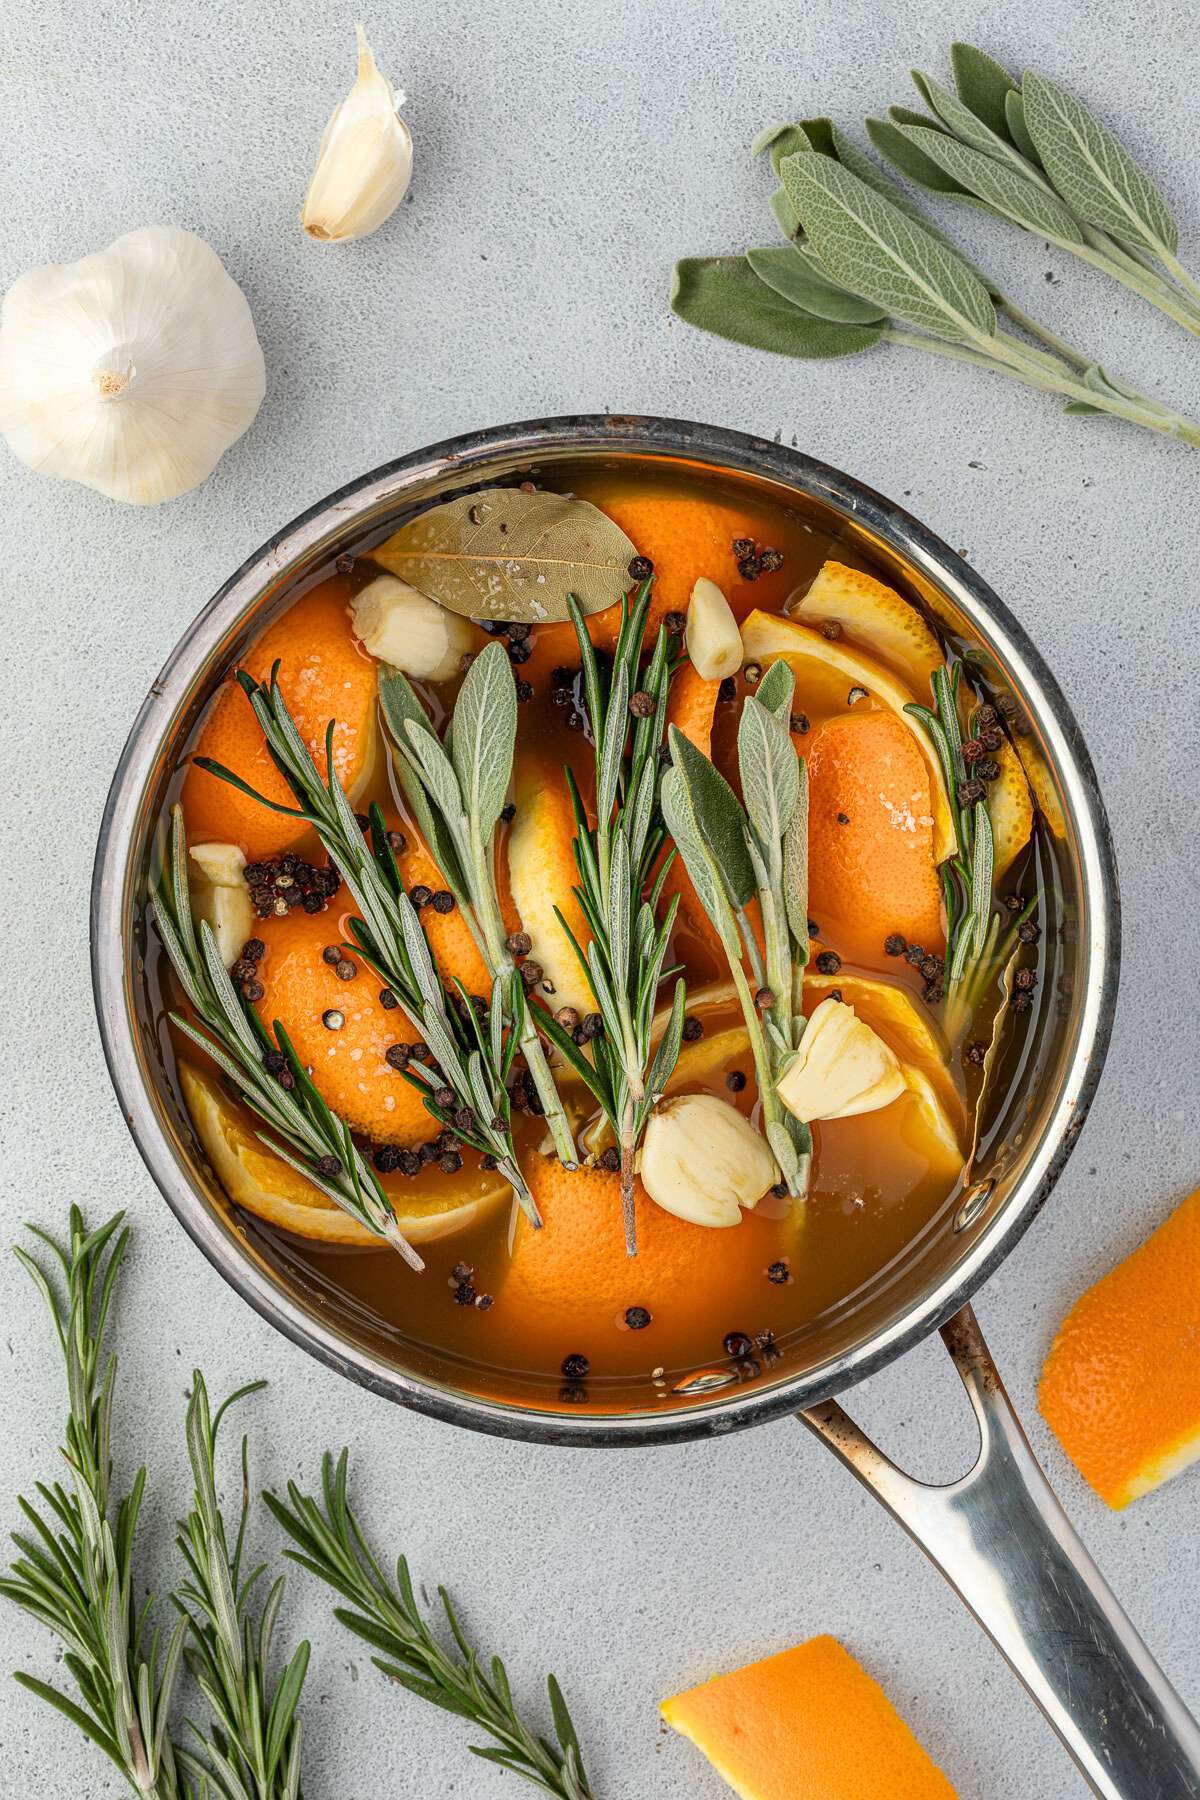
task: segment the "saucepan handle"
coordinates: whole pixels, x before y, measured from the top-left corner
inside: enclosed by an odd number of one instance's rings
[[[995,1367],[972,1309],[967,1305],[942,1328],[942,1335],[976,1413],[982,1443],[977,1463],[962,1479],[945,1486],[929,1486],[908,1476],[882,1453],[833,1399],[802,1412],[800,1417],[877,1496],[953,1586],[1013,1668],[1069,1750],[1095,1794],[1106,1800],[1200,1800],[1200,1728],[1153,1659],[1071,1525],[1035,1459]]]

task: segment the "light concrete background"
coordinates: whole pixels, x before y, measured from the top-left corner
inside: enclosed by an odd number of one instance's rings
[[[492,1442],[402,1414],[342,1382],[270,1332],[192,1251],[145,1176],[111,1096],[93,1023],[87,964],[87,891],[95,832],[113,765],[146,686],[196,609],[269,532],[340,483],[420,443],[496,421],[603,408],[693,416],[794,442],[899,498],[969,556],[1035,635],[1078,713],[1102,777],[1122,861],[1126,930],[1121,1011],[1099,1101],[1055,1199],[980,1299],[982,1321],[1038,1448],[1082,1532],[1186,1698],[1200,1704],[1195,1473],[1115,1517],[1083,1486],[1035,1414],[1034,1381],[1056,1321],[1083,1286],[1147,1232],[1200,1176],[1195,747],[1200,611],[1195,604],[1195,454],[1112,423],[1062,418],[1052,403],[989,377],[892,350],[847,365],[791,365],[689,333],[665,307],[671,258],[772,240],[765,181],[746,148],[764,121],[832,109],[847,123],[905,97],[909,64],[938,69],[955,34],[1071,82],[1146,155],[1199,258],[1194,119],[1200,60],[1188,8],[1169,0],[1131,9],[1121,0],[961,0],[956,8],[675,0],[377,0],[366,20],[383,66],[407,89],[418,163],[409,205],[370,242],[318,249],[295,222],[318,134],[352,70],[352,13],[334,5],[5,1],[0,29],[0,281],[42,261],[70,261],[138,225],[167,220],[203,233],[248,293],[268,363],[268,396],[255,426],[195,495],[145,512],[33,476],[2,450],[4,841],[3,1230],[10,1240],[24,1217],[57,1229],[72,1198],[98,1217],[123,1204],[137,1228],[119,1313],[121,1470],[149,1461],[148,1540],[161,1581],[183,1492],[182,1398],[195,1363],[218,1392],[261,1374],[272,1387],[246,1409],[259,1479],[314,1481],[324,1446],[350,1444],[357,1500],[380,1544],[407,1550],[422,1579],[449,1583],[481,1645],[500,1648],[527,1704],[553,1667],[573,1702],[599,1795],[713,1798],[725,1790],[690,1747],[659,1729],[657,1697],[817,1632],[834,1631],[879,1678],[967,1800],[1074,1800],[1083,1786],[1005,1667],[908,1541],[803,1432],[785,1425],[686,1450],[585,1455]],[[462,1725],[385,1686],[307,1576],[294,1574],[283,1626],[317,1645],[306,1706],[308,1800],[503,1795],[517,1783],[468,1758]],[[1028,306],[1185,411],[1200,407],[1200,356],[1179,330],[1080,267],[965,213],[952,224]],[[0,1260],[0,1519],[16,1523],[15,1495],[51,1469],[62,1404],[58,1371],[31,1287],[8,1256]],[[949,1475],[970,1450],[965,1408],[938,1346],[928,1344],[856,1394],[856,1411],[919,1471]],[[0,1792],[26,1800],[75,1800],[121,1787],[86,1743],[36,1701],[0,1679]],[[0,1667],[55,1676],[55,1651],[45,1633],[0,1607]]]

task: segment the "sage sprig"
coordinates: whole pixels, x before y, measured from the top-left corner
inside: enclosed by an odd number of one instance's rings
[[[300,1791],[302,1728],[297,1709],[309,1662],[310,1644],[301,1642],[274,1683],[269,1675],[269,1661],[285,1584],[278,1576],[256,1614],[255,1599],[265,1566],[243,1573],[249,1487],[247,1439],[241,1445],[241,1507],[232,1548],[217,1496],[215,1462],[218,1429],[227,1410],[241,1398],[266,1386],[259,1380],[233,1393],[213,1414],[202,1372],[195,1370],[186,1419],[186,1440],[195,1486],[192,1510],[180,1527],[177,1543],[190,1573],[172,1599],[190,1628],[185,1660],[213,1714],[207,1728],[188,1721],[199,1753],[186,1744],[176,1745],[176,1759],[210,1800],[298,1800]]]
[[[1061,397],[1073,414],[1105,412],[1196,446],[1200,444],[1200,426],[1119,379],[996,293],[995,285],[926,222],[915,205],[827,120],[811,120],[802,126],[774,127],[759,143],[769,146],[782,186],[772,203],[793,255],[755,251],[742,258],[685,259],[676,266],[671,303],[677,314],[697,327],[741,343],[803,358],[851,355],[884,341],[974,365]],[[847,298],[864,304],[875,316],[847,310]]]
[[[507,1769],[559,1800],[594,1800],[594,1791],[585,1772],[578,1736],[559,1685],[551,1675],[547,1685],[555,1738],[553,1742],[527,1725],[516,1704],[504,1664],[496,1655],[486,1661],[470,1642],[444,1586],[437,1589],[453,1644],[445,1649],[419,1607],[406,1557],[398,1556],[394,1581],[389,1580],[370,1548],[347,1499],[347,1454],[344,1449],[336,1462],[328,1452],[323,1461],[321,1499],[314,1499],[289,1482],[286,1502],[267,1492],[264,1501],[294,1546],[284,1553],[344,1597],[351,1605],[334,1609],[340,1623],[379,1652],[371,1659],[384,1674],[409,1691],[480,1728],[494,1740],[494,1747],[470,1746],[472,1754]]]
[[[376,1174],[355,1146],[349,1127],[323,1100],[279,1021],[271,1032],[235,988],[225,968],[208,922],[194,920],[188,890],[186,833],[181,807],[172,810],[161,881],[152,897],[149,910],[160,939],[195,1015],[193,1020],[173,1011],[169,1016],[178,1029],[220,1068],[241,1098],[271,1130],[258,1135],[270,1150],[298,1171],[336,1205],[398,1251],[417,1272],[424,1262],[403,1236]]]
[[[390,669],[380,679],[381,703],[397,755],[393,764],[417,823],[472,932],[501,1001],[504,1024],[525,1058],[558,1156],[567,1168],[578,1166],[574,1138],[540,1038],[534,1009],[529,1004],[506,938],[496,884],[496,829],[509,787],[515,745],[517,701],[512,668],[502,643],[492,642],[474,659],[460,690],[445,743],[438,738],[421,703],[403,674]],[[536,1210],[530,1198],[525,1210],[536,1220]],[[500,1035],[493,1007],[493,1036]]]
[[[939,869],[947,923],[946,932],[944,1033],[952,1044],[957,1043],[972,1021],[988,980],[1008,961],[1017,945],[1018,926],[1036,910],[1036,897],[1004,927],[1001,911],[995,902],[993,833],[986,798],[966,799],[963,794],[970,775],[964,754],[961,715],[964,694],[961,659],[953,658],[948,668],[936,670],[931,680],[933,707],[910,703],[904,710],[920,722],[934,745],[954,811],[958,849]]]
[[[516,1049],[504,1040],[503,1023],[523,1005],[510,970],[494,973],[490,1007],[481,1022],[470,997],[460,990],[461,1009],[451,1010],[415,908],[405,891],[379,808],[372,807],[369,844],[336,776],[333,749],[335,721],[328,722],[326,741],[327,774],[323,779],[289,712],[278,684],[278,663],[265,686],[239,670],[238,678],[262,729],[272,758],[299,803],[294,809],[268,799],[220,763],[197,757],[196,765],[232,784],[272,810],[310,823],[345,882],[358,913],[349,926],[356,950],[388,986],[431,1050],[437,1068],[411,1062],[400,1073],[420,1092],[427,1111],[469,1147],[492,1157],[535,1227],[541,1218],[520,1170],[512,1135],[511,1110],[506,1081]],[[340,1132],[355,1203],[361,1175],[371,1175],[365,1210],[354,1214],[398,1247],[404,1243],[380,1186],[355,1150],[347,1127],[333,1117],[293,1055],[291,1071],[308,1109]],[[339,1176],[324,1192],[346,1205],[346,1182]],[[424,1264],[405,1243],[406,1258],[419,1270]],[[454,1103],[445,1106],[437,1097],[444,1088],[452,1094]],[[286,1035],[276,1024],[276,1035],[287,1051]],[[427,839],[436,856],[436,839]]]
[[[669,1018],[653,1054],[651,1039],[658,995],[678,903],[674,896],[660,918],[659,906],[672,855],[652,874],[665,842],[660,807],[663,745],[672,668],[666,629],[661,627],[644,671],[639,675],[652,584],[648,581],[625,600],[610,670],[602,671],[577,601],[569,606],[580,650],[584,699],[596,754],[596,822],[593,827],[572,771],[566,773],[576,825],[573,849],[580,884],[573,890],[592,935],[585,952],[559,909],[558,916],[585,974],[604,1023],[604,1032],[592,1041],[593,1063],[576,1045],[573,1037],[552,1019],[546,1028],[560,1051],[590,1089],[612,1126],[620,1153],[622,1207],[627,1252],[636,1254],[634,1161],[654,1103],[662,1094],[680,1053],[684,1020],[685,983],[677,979]],[[644,698],[641,710],[630,716],[635,694]]]
[[[169,1715],[182,1657],[187,1620],[180,1619],[166,1639],[134,1600],[134,1557],[146,1472],[140,1468],[129,1491],[118,1500],[113,1490],[111,1440],[116,1358],[103,1353],[111,1301],[128,1242],[121,1213],[90,1233],[77,1206],[71,1208],[66,1245],[34,1227],[29,1228],[51,1252],[59,1279],[19,1246],[15,1253],[44,1296],[66,1367],[69,1406],[62,1455],[69,1471],[68,1482],[37,1483],[42,1510],[22,1496],[18,1502],[29,1531],[11,1533],[18,1554],[0,1584],[0,1592],[49,1628],[63,1644],[63,1660],[78,1689],[80,1701],[23,1672],[15,1680],[58,1710],[100,1748],[142,1800],[175,1800],[185,1793],[169,1732]]]
[[[955,43],[950,52],[955,92],[919,71],[912,76],[929,114],[893,106],[887,119],[866,120],[872,143],[910,180],[930,192],[996,215],[1098,268],[1144,298],[1193,333],[1200,334],[1200,286],[1178,260],[1178,229],[1159,190],[1112,132],[1073,93],[1035,72],[1026,70],[1018,84],[1001,64],[970,44]]]
[[[739,727],[738,758],[744,805],[708,759],[675,727],[670,732],[672,767],[663,784],[663,812],[700,900],[719,935],[726,954],[754,1056],[765,1133],[791,1195],[799,1198],[807,1192],[812,1146],[810,1129],[792,1116],[777,1098],[776,1084],[797,1052],[804,1027],[802,1007],[803,968],[807,960],[807,789],[805,768],[793,745],[788,727],[794,683],[788,665],[778,661],[763,675],[757,693],[746,697]],[[746,909],[752,898],[758,899],[763,938],[761,948]]]

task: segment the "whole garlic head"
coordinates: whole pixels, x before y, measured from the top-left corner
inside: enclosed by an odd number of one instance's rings
[[[148,227],[128,233],[103,250],[73,264],[40,266],[17,279],[5,297],[0,318],[0,428],[16,455],[34,469],[91,486],[111,498],[149,505],[177,497],[198,485],[255,418],[265,391],[264,361],[246,299],[213,250],[198,235],[172,227]]]
[[[337,241],[365,237],[382,225],[404,197],[411,180],[413,153],[411,133],[397,110],[405,98],[379,70],[361,24],[356,27],[358,47],[357,79],[346,98],[336,107],[327,124],[319,146],[317,161],[301,216],[304,231],[317,241]]]
[[[742,1208],[753,1209],[780,1175],[767,1143],[736,1108],[711,1094],[683,1094],[660,1102],[650,1117],[642,1144],[639,1173],[646,1192],[663,1209],[689,1222],[710,1227],[728,1227],[740,1224]]]
[[[445,681],[460,670],[463,657],[483,640],[469,622],[395,576],[383,575],[371,582],[353,598],[350,608],[353,629],[369,654],[419,680]]]
[[[858,1019],[852,1006],[831,996],[817,1005],[805,1028],[797,1055],[776,1084],[777,1095],[801,1122],[849,1117],[883,1108],[906,1091],[907,1084],[895,1054],[870,1026]]]

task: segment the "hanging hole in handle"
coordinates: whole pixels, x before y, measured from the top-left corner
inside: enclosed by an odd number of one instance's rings
[[[978,1219],[993,1196],[997,1185],[994,1177],[974,1184],[967,1190],[954,1217],[953,1229],[956,1234],[966,1229]]]

